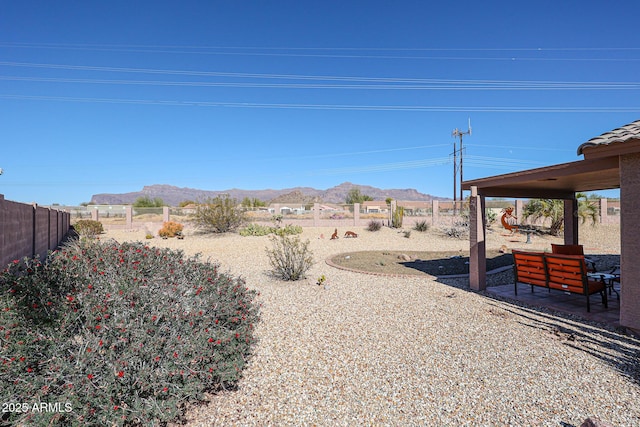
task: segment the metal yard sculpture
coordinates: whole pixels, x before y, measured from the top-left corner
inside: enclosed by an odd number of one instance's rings
[[[508,207],[503,210],[503,214],[501,218],[501,223],[504,228],[510,231],[511,234],[519,232],[519,228],[517,224],[517,217],[513,215],[514,207]]]

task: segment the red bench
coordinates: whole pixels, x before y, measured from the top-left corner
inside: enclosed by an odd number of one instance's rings
[[[589,278],[584,256],[580,255],[568,255],[552,254],[541,252],[529,252],[513,250],[512,252],[514,259],[515,292],[516,296],[518,283],[531,285],[531,292],[537,286],[547,288],[549,292],[553,289],[587,296],[587,311],[590,312],[590,295],[600,292],[604,308],[608,307],[605,282]]]

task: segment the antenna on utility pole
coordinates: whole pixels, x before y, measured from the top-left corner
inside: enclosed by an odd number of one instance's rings
[[[472,130],[469,117],[468,122],[468,130],[463,132],[458,129],[457,128],[453,130],[452,135],[454,138],[459,137],[460,141],[460,147],[458,151],[456,151],[456,144],[454,140],[454,153],[453,151],[454,159],[454,215],[456,211],[456,183],[457,179],[456,175],[457,165],[457,158],[456,153],[459,152],[460,154],[459,166],[460,176],[460,200],[462,203],[463,197],[463,191],[462,187],[463,175],[463,135],[472,135]]]

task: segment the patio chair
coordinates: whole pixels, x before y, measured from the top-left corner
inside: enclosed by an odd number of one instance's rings
[[[584,256],[584,250],[583,245],[569,245],[551,244],[553,254],[568,255],[580,255]],[[596,261],[597,260],[585,257],[585,262],[587,265],[587,272],[592,273],[597,272],[596,265]]]

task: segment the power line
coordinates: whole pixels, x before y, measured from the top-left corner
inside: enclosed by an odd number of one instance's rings
[[[640,113],[640,107],[531,107],[509,106],[455,106],[393,105],[359,105],[337,104],[312,104],[240,102],[175,100],[138,99],[66,97],[56,96],[34,95],[0,94],[0,98],[5,99],[39,101],[69,102],[119,104],[128,104],[166,106],[217,107],[267,109],[329,110],[372,111],[430,112],[494,112],[517,113]]]
[[[91,71],[121,73],[131,73],[177,75],[208,77],[220,77],[262,79],[306,80],[327,81],[338,81],[376,83],[398,83],[432,85],[449,85],[453,87],[463,86],[473,88],[488,88],[548,89],[629,89],[639,86],[640,82],[605,82],[545,81],[509,80],[489,80],[412,78],[349,76],[321,75],[278,74],[258,73],[245,73],[160,69],[92,66],[79,65],[13,62],[9,61],[0,61],[0,65],[14,67],[59,69],[79,71]],[[9,76],[6,79],[36,79],[39,77]],[[86,82],[92,82],[89,78]]]
[[[296,53],[286,52],[273,52],[278,50],[287,51],[346,51],[417,52],[427,51],[440,52],[534,52],[538,53],[553,52],[571,52],[636,51],[636,48],[567,48],[561,49],[555,48],[514,48],[462,49],[396,48],[313,48],[235,47],[225,46],[211,47],[162,46],[126,45],[48,44],[10,43],[0,43],[0,47],[39,49],[56,49],[119,52],[212,55],[259,56],[288,57],[356,58],[367,59],[457,60],[492,61],[596,61],[619,62],[640,61],[640,58],[554,58],[532,57],[476,57],[454,56],[419,56],[344,54]],[[240,52],[231,52],[235,49]],[[211,51],[217,49],[221,51]]]
[[[355,89],[378,90],[537,90],[625,90],[640,89],[640,83],[607,83],[543,84],[534,83],[517,85],[508,83],[499,84],[489,84],[480,82],[474,83],[434,83],[429,85],[385,84],[311,84],[289,83],[249,83],[227,82],[177,81],[122,80],[98,79],[30,77],[22,76],[6,76],[0,75],[0,80],[13,81],[56,83],[104,84],[119,85],[171,86],[204,87],[226,87],[259,88],[313,89]]]

